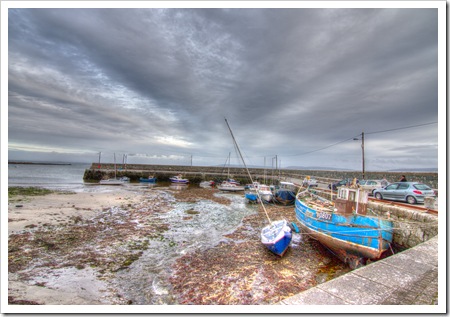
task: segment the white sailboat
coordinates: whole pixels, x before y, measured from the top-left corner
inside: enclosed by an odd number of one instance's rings
[[[117,179],[116,176],[116,165],[115,152],[114,155],[114,179],[103,179],[99,181],[99,184],[104,185],[122,185],[126,182],[122,179]]]
[[[268,225],[261,230],[261,242],[271,251],[279,256],[283,256],[286,251],[292,240],[292,230],[287,221],[283,219],[272,222],[270,219],[260,195],[259,188],[255,186],[256,191],[257,199],[261,205],[269,221],[269,225]],[[249,176],[251,183],[254,184],[253,180],[244,160],[227,120],[225,119],[236,147],[243,162],[246,170]]]
[[[236,185],[238,184],[235,182],[231,182],[230,179],[230,173],[229,175],[230,167],[230,159],[231,153],[229,153],[229,163],[228,168],[227,181],[223,181],[222,184],[217,185],[217,188],[222,191],[235,192],[239,191],[243,191],[245,190],[245,186]]]

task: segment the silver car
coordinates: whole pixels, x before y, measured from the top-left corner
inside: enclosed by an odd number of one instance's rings
[[[418,202],[424,202],[424,197],[436,197],[435,192],[431,188],[426,185],[422,183],[416,182],[396,182],[398,183],[393,183],[383,188],[374,191],[374,195],[376,199],[394,200],[398,200],[405,201],[411,204],[414,204]]]
[[[359,182],[360,187],[363,189],[367,190],[372,194],[373,194],[375,190],[383,187],[381,181],[377,180],[363,180]]]
[[[318,187],[318,181],[313,177],[311,177],[307,178],[309,177],[305,178],[303,182],[303,186],[312,187]]]

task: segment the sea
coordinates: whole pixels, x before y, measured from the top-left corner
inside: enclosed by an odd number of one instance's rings
[[[54,163],[50,163],[56,165],[24,164],[8,164],[8,186],[34,186],[67,187],[79,187],[82,185],[89,184],[84,182],[83,177],[85,170],[89,168],[91,164],[81,163],[60,164]]]

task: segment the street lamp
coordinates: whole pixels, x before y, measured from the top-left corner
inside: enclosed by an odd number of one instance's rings
[[[362,145],[361,144],[362,152],[362,174],[364,180],[365,178],[365,169],[364,152],[364,133],[363,131],[361,135]],[[359,140],[359,138],[353,138],[353,140]]]

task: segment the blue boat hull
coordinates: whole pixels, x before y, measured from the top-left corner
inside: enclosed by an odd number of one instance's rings
[[[279,256],[283,256],[286,251],[292,240],[292,231],[288,226],[286,221],[282,220],[274,222],[270,225],[263,228],[261,234],[261,242],[271,251]]]
[[[276,243],[264,244],[269,250],[276,254],[280,256],[283,256],[292,240],[292,234],[290,233],[286,233],[284,237]]]
[[[144,179],[140,178],[140,182],[155,182],[156,180],[156,178],[148,179]]]
[[[185,184],[189,182],[189,180],[181,180],[171,179],[170,178],[171,182],[181,184]]]
[[[253,202],[257,202],[257,198],[256,194],[247,194],[246,192],[245,196],[249,201]]]
[[[299,227],[312,237],[326,246],[342,260],[351,266],[356,264],[366,258],[375,259],[379,258],[383,252],[389,248],[393,235],[393,226],[392,221],[378,217],[355,214],[341,214],[332,212],[318,211],[310,207],[304,202],[296,198],[295,203],[295,207],[296,217],[299,222]]]

